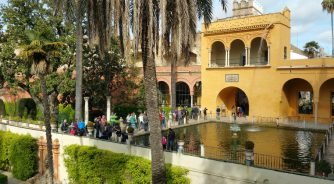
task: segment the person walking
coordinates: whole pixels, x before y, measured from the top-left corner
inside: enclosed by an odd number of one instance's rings
[[[220,118],[220,112],[221,108],[220,110],[219,106],[217,106],[216,111],[216,119],[219,120]]]
[[[204,120],[208,119],[207,118],[207,110],[209,110],[205,107],[203,111],[204,116]]]
[[[168,135],[168,139],[167,148],[169,151],[173,151],[175,136],[175,132],[170,128],[169,127]]]

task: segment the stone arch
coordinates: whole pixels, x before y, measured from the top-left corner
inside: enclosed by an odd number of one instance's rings
[[[179,106],[186,106],[190,107],[191,99],[190,89],[189,85],[185,82],[181,81],[178,81],[176,84],[176,105]]]
[[[318,110],[318,114],[319,118],[318,121],[324,123],[329,123],[333,121],[334,117],[334,78],[330,78],[323,82],[320,87],[319,92]]]
[[[251,40],[250,54],[250,64],[253,65],[267,65],[269,60],[269,49],[266,39],[265,39],[261,37],[256,37]]]
[[[158,84],[159,101],[159,105],[169,105],[170,103],[170,88],[167,82],[163,81],[159,81]]]
[[[215,41],[211,46],[211,66],[216,67],[221,67],[225,66],[226,54],[226,49],[224,43],[220,41]]]
[[[202,90],[202,82],[200,80],[196,80],[196,82],[192,85],[193,91],[193,105],[201,106],[201,102]]]
[[[313,113],[313,88],[311,84],[311,83],[304,79],[300,78],[294,78],[289,80],[284,83],[282,89],[281,110],[281,115],[296,119],[300,119],[303,116],[308,115],[312,115]]]
[[[246,65],[246,55],[245,50],[246,46],[244,41],[240,39],[236,39],[232,41],[230,45],[230,57],[229,62],[230,66],[242,66]]]
[[[241,89],[237,87],[231,86],[230,86],[221,90],[217,96],[216,103],[217,106],[221,108],[225,108],[224,107],[229,111],[234,112],[237,110],[237,107],[241,107],[243,114],[244,115],[248,116],[249,114],[250,107],[249,106],[249,101],[247,96],[245,92]]]

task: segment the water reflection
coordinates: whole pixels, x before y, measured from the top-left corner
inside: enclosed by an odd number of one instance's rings
[[[210,158],[221,157],[219,154],[226,153],[235,153],[243,151],[247,140],[253,141],[255,145],[254,152],[256,153],[280,157],[284,157],[286,162],[292,165],[303,163],[307,163],[311,158],[319,147],[325,135],[324,132],[314,131],[304,131],[292,129],[275,128],[267,127],[258,127],[251,125],[240,125],[240,132],[238,132],[236,137],[232,137],[233,133],[230,129],[231,124],[221,123],[208,123],[204,124],[191,126],[185,128],[175,129],[177,140],[182,133],[185,138],[185,149],[195,153],[199,153],[200,146],[201,142],[205,147],[205,155]],[[149,144],[149,136],[142,136],[135,139],[136,144],[148,146]],[[295,163],[290,160],[293,160],[299,163]],[[168,133],[164,132],[165,136]]]

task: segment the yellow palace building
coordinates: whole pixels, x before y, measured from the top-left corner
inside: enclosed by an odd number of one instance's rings
[[[201,108],[205,107],[214,114],[217,107],[225,108],[229,116],[238,106],[249,121],[256,121],[263,118],[284,120],[311,121],[317,123],[329,123],[333,121],[334,115],[334,58],[296,59],[291,51],[291,20],[290,11],[287,7],[280,13],[262,14],[262,8],[253,0],[239,2],[235,0],[233,4],[233,16],[213,22],[207,27],[202,24],[201,43],[201,75],[202,87]]]

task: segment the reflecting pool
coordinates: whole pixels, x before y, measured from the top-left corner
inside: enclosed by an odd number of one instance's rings
[[[254,158],[259,160],[264,159],[262,162],[279,162],[273,165],[280,165],[280,162],[290,163],[297,162],[297,166],[304,163],[307,168],[309,162],[315,155],[325,137],[325,131],[319,131],[303,130],[291,128],[261,127],[253,125],[236,125],[240,127],[239,131],[234,134],[233,129],[235,129],[235,124],[221,123],[214,122],[210,123],[195,125],[183,128],[175,129],[176,134],[176,138],[180,137],[184,137],[185,143],[184,147],[186,152],[196,154],[200,154],[200,144],[203,143],[205,150],[205,157],[217,159],[224,159],[226,155],[230,155],[227,160],[239,159],[237,158],[232,158],[231,153],[235,157],[239,157],[237,153],[244,152],[246,140],[253,141],[255,145],[254,149],[254,153],[258,154],[261,158]],[[135,144],[139,145],[148,146],[149,144],[149,135],[138,137],[135,140]],[[242,153],[241,153],[240,160],[244,159]],[[278,167],[286,167],[285,165]],[[287,166],[291,168],[295,166]],[[162,133],[167,135],[167,132]],[[272,161],[278,158],[278,160]]]

